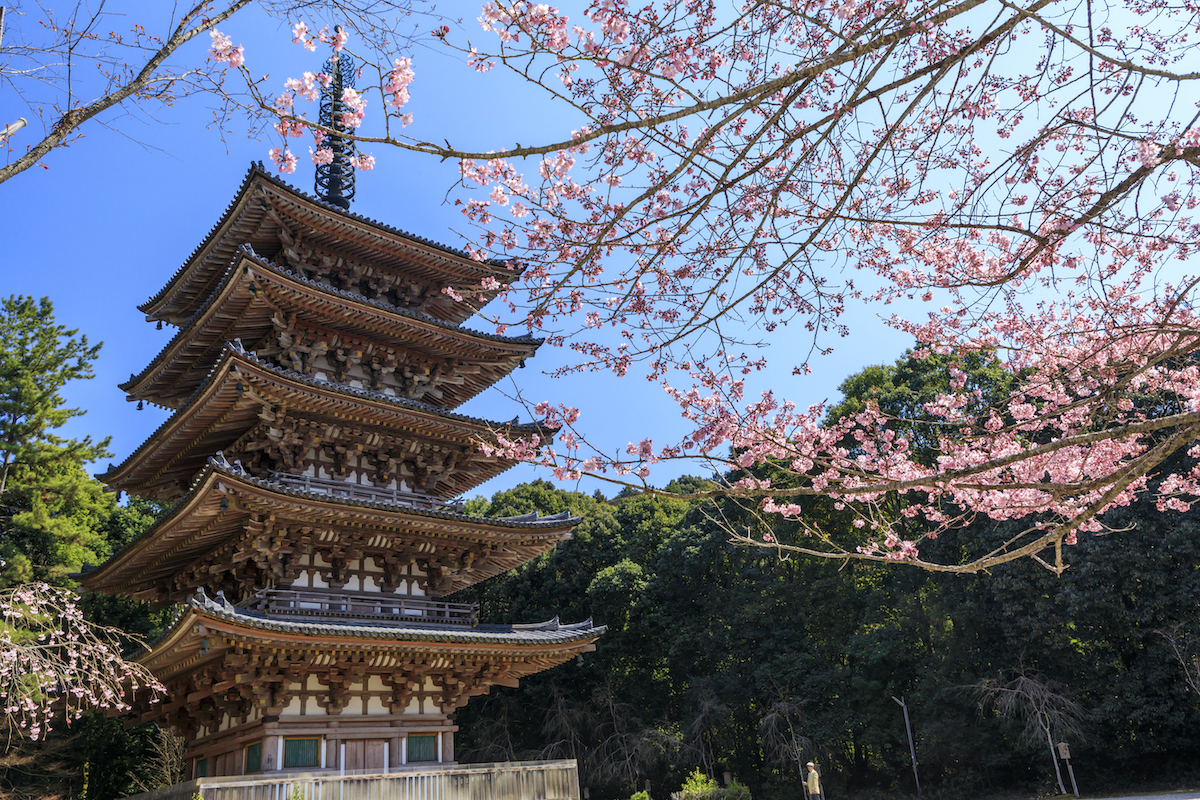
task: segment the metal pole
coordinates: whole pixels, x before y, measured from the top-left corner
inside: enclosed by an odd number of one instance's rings
[[[915,753],[915,747],[907,707],[902,697],[901,698],[891,697],[896,703],[902,707],[910,749],[912,764],[918,799],[922,796]]]

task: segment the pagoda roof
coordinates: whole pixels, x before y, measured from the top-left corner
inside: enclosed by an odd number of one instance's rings
[[[342,623],[325,621],[311,622],[271,619],[261,612],[242,608],[220,598],[210,598],[202,590],[188,597],[185,606],[213,619],[222,619],[246,628],[305,637],[306,643],[313,636],[394,641],[440,643],[460,645],[503,645],[520,647],[569,644],[596,639],[607,630],[607,626],[595,626],[591,619],[577,623],[563,624],[558,617],[539,623],[513,624],[480,624],[473,628],[439,628],[435,626],[384,622],[368,623],[359,621]],[[169,633],[164,635],[163,640],[171,638]]]
[[[350,341],[377,345],[403,353],[413,353],[432,362],[452,362],[457,382],[443,384],[444,406],[452,409],[494,384],[535,353],[542,341],[528,336],[508,337],[468,330],[451,323],[313,281],[270,262],[244,246],[237,249],[207,297],[166,346],[142,372],[119,386],[134,400],[144,399],[169,408],[176,408],[201,383],[226,340],[236,337],[250,346],[274,332],[278,317],[290,318]]]
[[[298,190],[266,172],[261,163],[253,163],[224,214],[201,243],[158,293],[138,307],[151,319],[162,319],[177,325],[188,319],[214,290],[238,247],[247,243],[266,253],[278,247],[274,214],[305,234],[306,239],[346,254],[372,266],[434,286],[439,298],[429,306],[429,314],[456,325],[471,317],[479,306],[455,301],[440,292],[443,285],[458,287],[476,286],[487,276],[506,286],[520,276],[520,271],[499,260],[477,261],[467,253],[350,212]],[[498,291],[471,291],[482,296],[485,305]]]
[[[571,531],[581,520],[565,514],[500,518],[484,518],[436,508],[422,508],[338,497],[289,487],[269,480],[253,478],[237,468],[212,458],[183,498],[158,521],[100,567],[87,567],[77,578],[84,589],[160,604],[182,599],[193,588],[177,589],[172,582],[175,576],[220,548],[235,545],[246,536],[252,517],[273,516],[282,525],[291,520],[308,527],[325,527],[370,532],[366,550],[396,553],[406,550],[428,553],[468,545],[482,546],[486,554],[475,561],[470,570],[454,574],[449,593],[513,568],[571,538]]]
[[[439,407],[362,388],[312,378],[267,363],[227,342],[205,380],[175,412],[123,463],[96,476],[112,490],[126,491],[153,499],[174,499],[214,453],[228,448],[262,421],[261,415],[267,407],[284,407],[290,415],[319,419],[344,428],[371,426],[375,432],[389,431],[417,440],[442,443],[471,449],[469,462],[455,470],[437,496],[457,496],[509,469],[516,461],[486,455],[473,448],[476,441],[494,440],[494,431],[503,430],[511,436],[537,434],[547,441],[553,434],[535,423],[499,423],[445,411]]]
[[[446,631],[417,626],[314,623],[269,620],[199,594],[187,599],[172,625],[160,639],[135,657],[169,687],[162,701],[149,706],[140,721],[183,714],[173,722],[185,724],[192,720],[191,712],[205,702],[217,707],[228,703],[228,689],[241,686],[236,695],[254,696],[255,686],[277,683],[283,676],[357,671],[360,675],[445,676],[443,700],[451,707],[464,705],[471,696],[486,693],[492,685],[517,686],[519,680],[595,650],[595,641],[606,632],[606,626],[594,626],[591,621],[562,626],[556,619],[539,625],[481,626],[474,630]]]

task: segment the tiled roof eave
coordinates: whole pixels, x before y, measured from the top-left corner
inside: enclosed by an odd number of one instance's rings
[[[151,526],[101,565],[84,569],[80,576],[85,586],[90,581],[101,578],[155,539],[161,531],[171,526],[186,509],[199,500],[208,482],[218,477],[244,483],[279,495],[351,508],[367,509],[411,517],[437,519],[473,525],[483,525],[497,531],[501,530],[558,533],[569,539],[569,531],[581,522],[581,518],[563,514],[533,518],[497,518],[481,517],[440,509],[422,509],[401,505],[338,497],[291,488],[271,481],[240,474],[233,468],[220,465],[215,459],[210,459],[207,466],[195,478],[182,498]]]
[[[370,624],[359,622],[308,622],[272,619],[246,613],[236,607],[208,599],[189,598],[187,602],[197,615],[225,621],[242,627],[274,633],[359,639],[390,639],[398,641],[420,641],[459,644],[526,646],[551,645],[567,645],[591,641],[606,632],[606,626],[593,627],[590,623],[562,626],[545,624],[538,626],[491,626],[493,630],[484,630],[382,623]]]
[[[148,380],[150,375],[165,368],[164,360],[168,353],[183,346],[193,334],[193,328],[202,324],[211,308],[228,292],[230,282],[237,279],[239,262],[247,259],[287,280],[298,282],[331,297],[377,308],[381,311],[401,317],[422,325],[430,325],[448,334],[494,343],[528,351],[527,357],[532,357],[544,342],[543,338],[524,336],[513,337],[473,330],[406,309],[329,286],[297,274],[258,255],[250,248],[243,245],[238,250],[217,286],[194,313],[142,371],[118,386],[124,391],[129,392]]]
[[[373,390],[320,380],[260,360],[255,355],[227,344],[221,357],[195,391],[127,458],[117,467],[96,476],[101,481],[127,470],[132,463],[143,458],[158,439],[187,416],[193,410],[193,406],[207,396],[233,363],[237,362],[263,370],[285,380],[351,398],[369,400],[403,410],[426,414],[451,422],[485,431],[504,429],[520,435],[536,434],[550,442],[555,432],[534,422],[514,424],[502,423],[450,412],[430,404],[384,394]]]
[[[486,647],[518,647],[589,648],[594,641],[607,632],[607,626],[594,626],[590,619],[584,622],[547,628],[549,624],[517,626],[487,626],[511,630],[452,630],[427,627],[300,622],[261,619],[247,614],[232,606],[221,606],[211,599],[194,597],[181,604],[161,636],[146,645],[131,657],[142,663],[159,654],[164,647],[172,647],[191,635],[195,622],[206,619],[212,623],[233,626],[249,633],[294,635],[298,637],[324,636],[356,641],[394,642],[398,644],[426,642],[432,644]]]
[[[238,254],[230,268],[235,269],[238,258],[245,257],[285,278],[299,282],[330,295],[355,302],[376,307],[384,311],[419,322],[436,326],[450,333],[464,334],[470,337],[504,344],[532,346],[532,350],[536,350],[546,340],[526,335],[512,337],[466,328],[461,325],[441,320],[427,314],[396,306],[380,300],[369,298],[351,291],[337,288],[308,278],[255,253],[253,249],[245,244],[238,247]]]
[[[202,253],[217,246],[221,240],[217,236],[233,219],[234,214],[249,198],[248,192],[255,180],[262,180],[285,194],[290,194],[302,201],[314,204],[322,210],[342,219],[373,229],[376,234],[391,238],[396,238],[438,251],[444,256],[460,261],[465,266],[472,266],[482,274],[512,275],[514,280],[521,275],[521,268],[509,269],[507,262],[496,258],[482,263],[472,258],[468,253],[345,210],[316,197],[304,193],[268,173],[259,161],[251,165],[238,190],[219,220],[167,282],[156,294],[138,306],[139,310],[148,315],[167,300],[173,289],[177,289],[181,279]]]
[[[349,507],[410,514],[417,516],[525,530],[573,528],[581,522],[582,518],[570,516],[565,512],[559,514],[533,518],[519,517],[483,517],[436,509],[422,509],[400,504],[395,504],[333,496],[317,492],[310,492],[286,486],[277,482],[244,474],[239,474],[232,468],[223,467],[214,460],[210,460],[210,468],[249,484],[272,491],[277,494]]]

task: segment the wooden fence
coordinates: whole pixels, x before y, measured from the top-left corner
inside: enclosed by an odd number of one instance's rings
[[[519,762],[424,768],[404,768],[384,773],[378,770],[340,773],[332,770],[317,772],[276,772],[245,776],[201,778],[133,796],[128,800],[194,800],[198,796],[204,800],[362,800],[581,800],[575,759],[554,761]]]
[[[310,493],[325,494],[348,499],[393,504],[419,509],[461,512],[464,502],[460,498],[448,499],[417,493],[401,491],[393,488],[377,487],[367,484],[356,484],[334,479],[284,473],[271,472],[268,479],[289,487],[299,489]]]

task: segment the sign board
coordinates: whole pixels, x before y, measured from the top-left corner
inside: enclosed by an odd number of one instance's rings
[[[1065,742],[1061,742],[1057,744],[1059,756],[1064,760],[1070,760],[1071,757],[1068,744]]]

